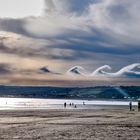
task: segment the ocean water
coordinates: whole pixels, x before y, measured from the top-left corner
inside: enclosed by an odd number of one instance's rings
[[[56,99],[42,99],[24,98],[0,98],[0,110],[17,109],[64,109],[64,104],[66,101],[67,105],[67,109],[74,109],[78,108],[79,109],[102,109],[106,107],[117,107],[122,106],[120,107],[125,107],[129,106],[129,101],[114,101],[96,100],[80,100]],[[137,104],[137,102],[132,102],[132,105],[136,106]],[[72,103],[75,105],[70,107],[70,103]],[[76,108],[74,106],[75,106],[76,104]]]

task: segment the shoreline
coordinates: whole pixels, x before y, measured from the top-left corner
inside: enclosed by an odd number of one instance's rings
[[[32,109],[36,110],[43,109],[64,109],[64,104],[66,101],[67,107],[67,109],[74,109],[74,106],[75,104],[76,105],[76,107],[75,109],[96,109],[113,108],[111,109],[120,108],[129,108],[129,101],[118,101],[94,100],[74,100],[56,99],[42,99],[24,98],[0,98],[0,110],[16,110],[24,109],[28,110]],[[132,102],[133,107],[137,108],[137,102]],[[74,104],[73,106],[72,107],[72,103]]]

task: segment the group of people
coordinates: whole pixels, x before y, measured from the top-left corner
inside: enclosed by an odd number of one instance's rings
[[[130,111],[131,111],[135,110],[133,108],[132,101],[129,102],[129,107]],[[73,103],[70,103],[69,105],[71,108],[71,106],[75,108],[77,108],[77,105]],[[140,111],[140,101],[138,101],[138,106],[137,104],[138,108],[138,111]],[[67,103],[65,101],[64,106],[65,109],[67,107]],[[85,105],[85,102],[83,102],[83,105]]]
[[[129,104],[129,108],[131,112],[133,110],[132,106],[132,102],[130,100]],[[138,111],[140,111],[140,101],[138,101]]]
[[[70,103],[69,106],[74,106],[72,107],[77,108],[76,104],[75,106],[74,103]],[[67,107],[67,103],[65,101],[64,106],[65,109]]]
[[[70,103],[69,106],[72,107],[77,108],[77,105],[73,103]],[[64,106],[65,109],[67,107],[67,103],[65,101]],[[85,105],[85,102],[83,102],[83,105]]]

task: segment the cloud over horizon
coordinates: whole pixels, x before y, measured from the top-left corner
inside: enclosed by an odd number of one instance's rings
[[[66,73],[67,75],[74,76],[85,76],[86,78],[90,78],[90,77],[94,78],[94,77],[98,78],[96,77],[112,78],[119,78],[117,77],[124,78],[140,78],[140,63],[137,63],[133,64],[126,66],[122,68],[116,72],[108,72],[109,69],[109,71],[113,69],[108,65],[105,65],[98,68],[91,73],[87,72],[86,69],[80,66],[75,66],[69,69]]]
[[[45,65],[52,69],[58,69],[58,71],[63,73],[70,67],[75,65],[79,65],[83,67],[86,67],[88,71],[91,71],[107,64],[113,68],[113,72],[117,71],[126,65],[140,62],[140,30],[139,26],[140,22],[140,15],[138,14],[140,11],[140,2],[136,0],[132,1],[132,0],[87,0],[44,0],[44,9],[42,9],[42,15],[38,16],[31,16],[20,18],[0,18],[0,51],[5,55],[9,56],[13,55],[13,65],[19,69],[20,69],[14,61],[18,58],[24,62],[25,62],[25,56],[28,60],[24,66],[24,70],[30,70],[34,71]],[[35,65],[31,68],[28,63],[32,62],[32,61],[37,62],[36,67]],[[4,61],[9,62],[5,58]],[[109,68],[108,66],[102,68]],[[129,76],[131,75],[129,72]]]

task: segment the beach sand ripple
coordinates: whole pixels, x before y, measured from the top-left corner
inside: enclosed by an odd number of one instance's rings
[[[95,110],[90,109],[82,110],[69,110],[65,109],[59,110],[22,110],[16,110],[18,111],[12,110],[6,111],[2,110],[0,113],[0,140],[5,140],[9,139],[10,140],[14,139],[21,140],[138,140],[140,137],[140,112],[136,111],[129,112],[126,108],[122,109],[109,109],[105,109]]]

